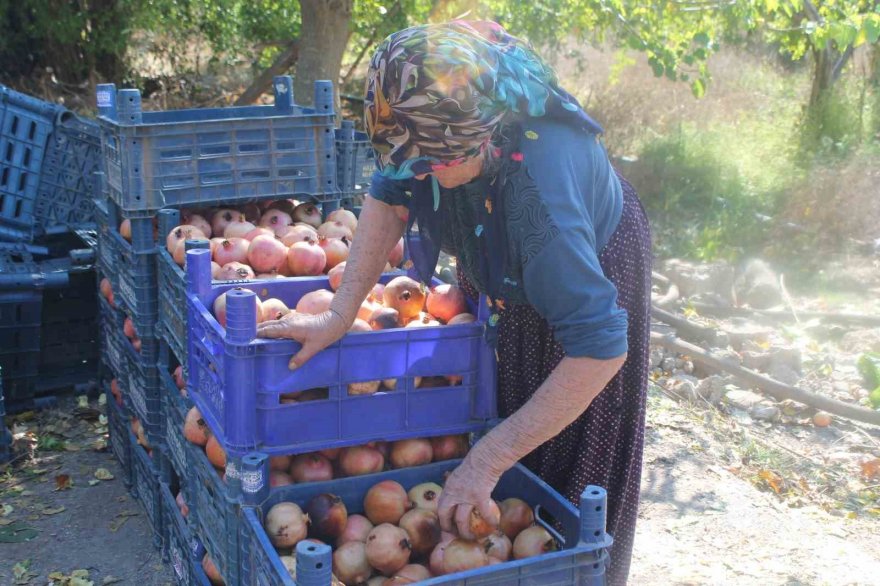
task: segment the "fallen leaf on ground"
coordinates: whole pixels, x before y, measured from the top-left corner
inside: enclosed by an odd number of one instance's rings
[[[69,475],[65,474],[55,475],[55,491],[60,491],[70,489],[72,485],[72,481]]]
[[[875,458],[873,459],[864,461],[860,463],[861,471],[866,480],[872,480],[875,478],[880,477],[880,458]]]
[[[766,483],[776,494],[780,494],[783,487],[784,482],[783,478],[776,473],[770,470],[760,470],[758,473],[758,477]]]
[[[40,532],[33,528],[17,521],[0,528],[0,543],[19,543],[31,540],[37,537]]]
[[[138,516],[138,513],[129,511],[124,511],[117,514],[117,518],[110,523],[110,531],[115,532],[125,524],[130,517]]]
[[[112,480],[115,478],[112,473],[108,470],[104,468],[98,468],[95,472],[94,476],[99,480]]]
[[[14,511],[14,509],[11,505],[7,504],[3,504],[0,508],[0,516],[6,516],[10,514]]]
[[[62,506],[53,508],[51,507],[44,508],[41,512],[45,515],[53,515],[57,514],[66,510],[66,507]]]
[[[105,586],[112,584],[118,583],[122,582],[122,579],[111,575],[110,575],[103,577],[102,584]]]

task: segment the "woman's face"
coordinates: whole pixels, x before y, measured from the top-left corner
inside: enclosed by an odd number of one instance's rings
[[[430,175],[435,176],[439,184],[445,188],[454,188],[466,184],[480,175],[483,167],[483,154],[481,153],[465,160],[460,164],[453,166],[436,168],[430,173],[415,176],[415,178],[421,180]]]

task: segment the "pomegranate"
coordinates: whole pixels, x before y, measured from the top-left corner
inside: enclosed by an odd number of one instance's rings
[[[173,372],[173,376],[176,386],[180,390],[184,389],[186,385],[185,380],[183,374],[183,367],[180,365],[178,365]]]
[[[353,541],[344,544],[333,552],[332,570],[334,575],[345,584],[350,584],[355,585],[363,583],[370,578],[373,572],[366,555],[366,548],[364,543],[359,541]]]
[[[436,545],[429,557],[429,569],[435,576],[439,576],[445,574],[444,563],[444,556],[446,547],[457,537],[451,533],[441,532],[441,539],[437,546]]]
[[[368,322],[373,330],[378,330],[391,329],[399,327],[399,321],[400,317],[398,311],[394,309],[386,307],[378,307],[371,315]]]
[[[213,253],[213,260],[217,262],[222,267],[229,263],[234,262],[243,263],[247,262],[247,254],[250,243],[243,238],[233,238],[229,239],[223,239],[215,248]]]
[[[291,462],[292,457],[289,455],[283,455],[279,456],[270,456],[269,461],[270,470],[273,471],[288,472]]]
[[[512,542],[502,531],[496,531],[481,541],[487,554],[492,558],[502,561],[506,561],[510,559],[512,548]]]
[[[325,289],[319,289],[305,294],[298,302],[295,308],[295,312],[305,314],[316,315],[329,310],[333,297],[333,293]]]
[[[298,543],[306,538],[309,519],[297,504],[289,502],[282,502],[273,506],[266,515],[265,528],[271,543],[277,548],[293,548]]]
[[[272,236],[262,235],[253,239],[250,244],[247,255],[248,261],[252,268],[257,272],[269,272],[274,270],[278,270],[285,261],[287,256],[287,248],[276,238]]]
[[[226,293],[224,293],[216,298],[213,304],[213,310],[215,318],[221,326],[226,327]],[[259,298],[256,298],[256,323],[260,323],[263,321],[262,304]]]
[[[185,518],[187,518],[189,513],[189,509],[184,499],[182,491],[178,493],[175,499],[177,505],[180,511],[181,515]]]
[[[123,323],[123,332],[126,337],[130,339],[137,337],[137,333],[131,318],[126,316]]]
[[[222,266],[215,279],[222,281],[243,280],[253,280],[255,276],[253,269],[249,266],[240,262],[231,262]]]
[[[298,223],[304,223],[318,229],[322,222],[322,218],[320,210],[313,203],[303,203],[295,207],[292,217],[294,221]]]
[[[207,236],[199,230],[193,226],[187,225],[179,225],[170,231],[166,238],[166,249],[168,253],[173,255],[178,245],[186,240],[206,240]]]
[[[319,238],[347,238],[350,242],[353,237],[352,231],[344,224],[338,221],[329,221],[320,225],[317,230]]]
[[[111,380],[110,387],[111,393],[114,397],[117,405],[122,406],[123,404],[121,389],[120,389],[117,381],[115,378]]]
[[[355,214],[348,210],[342,209],[336,209],[327,216],[327,221],[338,222],[344,225],[354,234],[356,230],[358,222]]]
[[[456,325],[463,324],[472,323],[476,321],[476,317],[469,313],[463,313],[458,315],[447,321],[447,325]]]
[[[210,238],[213,234],[211,226],[204,216],[194,213],[184,213],[182,216],[184,224],[193,226],[202,232],[206,237]]]
[[[377,308],[377,306],[368,300],[365,299],[362,303],[357,313],[357,318],[362,320],[367,321],[372,317],[372,315]]]
[[[331,269],[342,262],[346,261],[349,255],[350,245],[349,239],[344,238],[319,238],[318,245],[324,250],[326,258],[326,265],[325,270]]]
[[[293,480],[291,479],[290,475],[285,472],[270,470],[270,487],[273,488],[290,485],[293,484]]]
[[[376,393],[379,389],[381,381],[367,381],[348,384],[347,390],[349,396],[368,395]]]
[[[219,276],[221,275],[222,271],[222,267],[217,262],[211,261],[211,276],[212,280],[219,280]]]
[[[242,237],[250,242],[255,238],[263,235],[272,237],[276,236],[274,232],[267,228],[261,227],[257,227],[252,230]]]
[[[340,451],[341,453],[341,448],[327,448],[329,449],[320,450],[319,453],[330,460],[334,461],[338,458]]]
[[[827,427],[831,424],[832,418],[830,414],[823,411],[819,411],[814,414],[812,419],[814,426],[819,427]]]
[[[439,518],[436,512],[425,509],[416,508],[405,513],[399,522],[399,526],[407,532],[413,553],[417,556],[428,556],[441,539],[441,530]]]
[[[383,470],[384,466],[384,457],[379,450],[366,446],[355,446],[343,449],[339,456],[339,468],[344,476],[357,476],[375,473]]]
[[[499,523],[501,514],[498,506],[493,500],[490,506],[491,512],[491,517],[487,519],[480,512],[477,508],[472,508],[469,521],[469,530],[475,539],[484,539],[496,531]]]
[[[138,420],[137,425],[136,435],[137,439],[137,443],[147,450],[148,453],[151,453],[151,445],[148,440],[144,429],[141,423]]]
[[[295,276],[316,276],[321,274],[327,265],[327,256],[325,251],[318,243],[311,241],[301,241],[299,242],[294,242],[287,251],[287,265],[291,272]]]
[[[430,439],[432,445],[434,461],[442,461],[464,457],[469,449],[467,435],[449,435],[435,437]]]
[[[119,228],[119,232],[123,239],[131,243],[132,237],[131,220],[126,218],[121,223]]]
[[[508,498],[500,503],[499,508],[501,515],[499,524],[499,528],[509,539],[514,540],[519,533],[534,524],[535,520],[533,511],[525,501],[517,498]]]
[[[352,325],[349,329],[349,332],[371,332],[372,329],[367,322],[361,319],[355,319]]]
[[[279,558],[282,563],[290,576],[296,581],[296,560],[295,556],[279,556]]]
[[[431,572],[425,566],[418,564],[408,564],[396,573],[392,579],[386,580],[385,585],[392,586],[399,584],[413,584],[432,578]]]
[[[205,446],[211,436],[211,432],[197,407],[193,406],[188,412],[185,419],[183,431],[185,439],[196,445]]]
[[[535,556],[554,551],[557,549],[555,541],[546,529],[539,525],[534,525],[525,529],[517,535],[513,543],[512,553],[514,558],[518,560]]]
[[[371,290],[367,298],[374,303],[381,305],[384,301],[383,295],[385,286],[382,284],[376,284]]]
[[[421,312],[418,316],[406,323],[405,327],[409,328],[428,327],[432,327],[441,326],[440,322],[434,319],[427,313]]]
[[[242,218],[238,220],[230,222],[226,227],[222,235],[225,238],[241,238],[249,240],[246,235],[255,230],[256,226]]]
[[[446,574],[470,570],[483,567],[489,564],[488,556],[480,543],[459,538],[455,538],[445,548],[443,555],[443,567]]]
[[[313,453],[296,455],[291,462],[290,470],[290,474],[295,483],[300,483],[322,481],[333,479],[333,471],[331,462],[321,454]]]
[[[219,209],[211,216],[211,222],[212,234],[217,235],[223,235],[228,224],[234,221],[242,221],[243,219],[242,214],[236,210],[228,209]]]
[[[202,560],[202,567],[207,577],[213,586],[225,586],[225,582],[219,571],[208,553],[206,553]]]
[[[132,346],[137,353],[141,353],[142,343],[140,339],[141,338],[136,337],[131,340]]]
[[[368,519],[375,524],[388,523],[397,524],[406,511],[413,507],[404,489],[397,481],[387,480],[373,485],[366,494],[364,500],[364,511]]]
[[[279,299],[273,297],[262,302],[262,309],[263,321],[277,320],[289,314],[291,310]]]
[[[438,505],[440,496],[442,492],[442,487],[435,483],[423,483],[412,487],[408,493],[408,497],[413,503],[415,507],[436,512]]]
[[[256,279],[274,279],[281,278],[281,276],[278,272],[274,271],[273,271],[269,273],[262,273],[256,276]]]
[[[273,200],[267,207],[267,209],[275,209],[280,210],[284,212],[291,216],[297,204],[293,203],[296,200],[286,199]]]
[[[433,454],[431,443],[425,439],[415,438],[397,441],[392,444],[390,454],[390,460],[393,468],[404,468],[425,465],[432,461]]]
[[[226,453],[220,445],[215,436],[211,435],[208,439],[207,443],[205,447],[206,454],[209,460],[214,467],[220,469],[225,469],[226,463]]]
[[[404,253],[404,241],[402,237],[393,248],[389,254],[388,263],[393,267],[399,267],[403,259]]]
[[[407,533],[402,529],[389,523],[382,523],[374,528],[368,535],[365,549],[367,558],[371,566],[381,573],[387,576],[392,576],[408,563],[411,551]]]
[[[426,306],[428,312],[442,322],[447,322],[458,315],[468,312],[468,306],[464,292],[458,287],[448,284],[443,284],[435,287],[429,293],[427,297]]]
[[[287,246],[291,246],[296,242],[318,242],[318,236],[316,230],[310,226],[305,224],[296,224],[298,225],[289,226],[283,231],[281,236],[283,244]]]
[[[101,280],[99,288],[102,295],[109,301],[112,297],[113,293],[112,290],[112,286],[108,278],[106,277]]]
[[[173,261],[178,265],[182,267],[185,266],[186,252],[186,241],[181,239],[177,244],[172,255]],[[196,238],[192,238],[188,240],[196,240],[203,241],[203,239]]]
[[[342,500],[339,496],[329,493],[322,493],[312,498],[307,505],[305,510],[310,520],[310,528],[313,536],[328,542],[334,542],[343,532],[347,523],[348,515],[346,507]]]
[[[367,442],[367,446],[375,449],[379,451],[383,456],[386,461],[389,459],[390,450],[390,446],[389,442],[381,441],[375,441],[371,442]]]
[[[424,306],[426,295],[419,283],[409,277],[403,276],[395,278],[386,285],[383,292],[384,306],[397,310],[400,316],[400,320],[405,322],[419,315]]]
[[[259,222],[260,226],[271,229],[273,233],[277,230],[290,225],[294,223],[290,215],[284,211],[276,208],[271,208],[262,214]]]
[[[336,543],[338,547],[346,543],[353,541],[365,542],[369,533],[374,526],[365,516],[357,514],[348,516],[346,524],[342,532],[338,537]]]

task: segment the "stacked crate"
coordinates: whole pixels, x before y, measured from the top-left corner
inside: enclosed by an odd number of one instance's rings
[[[372,174],[376,168],[373,150],[367,134],[356,130],[353,121],[346,120],[342,122],[341,128],[336,130],[336,139],[338,170],[338,177],[337,181],[341,197],[341,205],[358,213],[363,201],[363,195],[367,192]]]
[[[189,475],[182,458],[173,458],[181,441],[182,419],[166,425],[169,411],[177,407],[185,413],[191,406],[175,387],[167,365],[187,364],[187,324],[184,273],[165,250],[165,236],[180,223],[181,210],[214,207],[232,207],[266,199],[296,198],[321,204],[326,212],[338,207],[337,173],[332,86],[331,82],[316,82],[313,109],[294,104],[292,80],[285,76],[274,79],[275,105],[152,112],[143,111],[138,90],[118,90],[111,84],[99,86],[97,94],[103,165],[95,207],[99,239],[98,262],[102,278],[108,279],[113,300],[101,299],[101,333],[108,397],[111,401],[111,444],[131,480],[132,491],[140,498],[183,584],[202,574],[193,560],[193,546],[184,555],[179,544],[193,542],[189,521],[183,523],[177,508],[169,509],[168,495],[185,494]],[[127,319],[135,329],[139,348],[122,332]],[[128,427],[134,420],[143,430],[143,438],[136,437]],[[119,230],[123,222],[130,226],[130,237],[125,239]],[[110,389],[110,380],[122,394],[118,401]]]

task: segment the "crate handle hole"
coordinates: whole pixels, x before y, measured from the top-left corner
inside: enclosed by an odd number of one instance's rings
[[[600,512],[602,509],[602,507],[600,506],[596,506],[595,509],[596,512]]]
[[[601,535],[601,531],[597,530],[593,532],[595,537],[599,537]]]
[[[599,495],[600,493],[599,491],[594,489],[594,490],[591,491],[592,496],[593,495]]]

